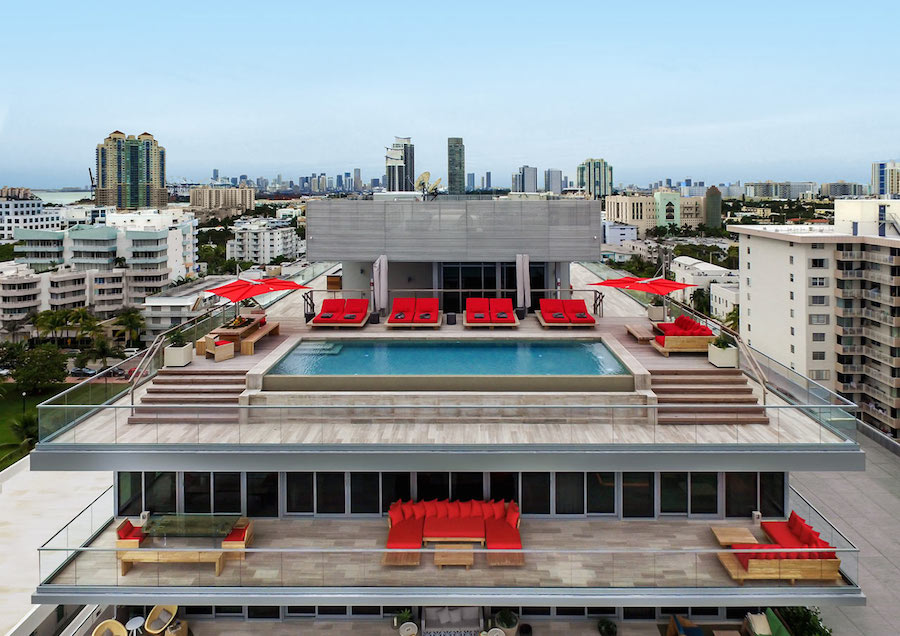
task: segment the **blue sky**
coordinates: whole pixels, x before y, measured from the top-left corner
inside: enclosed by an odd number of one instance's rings
[[[895,79],[898,2],[878,0],[865,4],[793,1],[742,3],[702,2],[581,3],[477,2],[428,3],[420,2],[90,2],[8,2],[0,46],[0,184],[49,187],[86,184],[96,144],[115,128],[133,135],[148,130],[169,150],[168,177],[207,178],[215,166],[224,175],[283,175],[285,179],[319,170],[331,174],[361,167],[365,178],[383,174],[383,149],[397,135],[414,137],[418,169],[445,176],[447,136],[464,137],[468,172],[492,172],[494,184],[506,184],[518,164],[561,169],[573,179],[575,166],[586,157],[604,157],[614,165],[617,184],[687,176],[712,182],[763,179],[868,181],[871,160],[900,158],[900,84]]]

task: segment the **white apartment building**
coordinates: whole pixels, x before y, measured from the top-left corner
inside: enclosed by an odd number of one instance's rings
[[[58,230],[60,226],[60,219],[58,208],[44,208],[41,199],[22,199],[0,196],[0,240],[12,240],[16,229],[41,230]]]
[[[611,221],[603,221],[603,232],[602,243],[610,245],[622,245],[624,242],[637,240],[638,227],[631,225],[619,223]]]
[[[691,304],[695,290],[702,289],[708,291],[712,283],[737,283],[739,276],[738,272],[715,264],[687,256],[678,256],[673,259],[670,269],[676,281],[695,286],[673,292],[671,295],[674,299]]]
[[[714,282],[709,285],[710,309],[712,316],[721,320],[727,316],[739,302],[740,292],[740,286],[738,282],[732,282],[722,283]]]
[[[77,225],[86,225],[105,224],[107,216],[115,214],[118,209],[114,206],[65,206],[58,208],[60,219],[60,229],[64,229]]]
[[[245,211],[255,209],[255,192],[254,188],[244,186],[235,188],[227,187],[219,187],[202,186],[190,188],[190,206],[212,210],[217,209],[238,209]]]
[[[885,199],[841,199],[835,201],[835,225],[732,226],[728,229],[740,235],[740,292],[741,336],[754,348],[851,399],[862,407],[861,419],[897,437],[900,402],[900,220],[900,201]]]
[[[158,334],[187,321],[218,305],[230,302],[226,299],[205,292],[206,290],[234,281],[235,276],[208,276],[201,279],[173,287],[147,297],[140,307],[145,320],[146,330],[143,336],[144,342],[152,342]]]
[[[751,182],[745,184],[745,193],[748,198],[798,199],[808,193],[816,194],[819,188],[815,182],[777,182],[767,181],[765,182]]]
[[[226,258],[252,262],[256,264],[268,264],[282,256],[289,260],[295,260],[298,255],[298,244],[299,238],[294,228],[289,226],[289,220],[283,219],[274,223],[269,220],[258,220],[234,226],[235,238],[230,240],[226,243]]]

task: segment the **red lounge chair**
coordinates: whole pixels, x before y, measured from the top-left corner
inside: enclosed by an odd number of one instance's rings
[[[315,326],[325,324],[337,324],[340,320],[344,313],[345,299],[327,299],[323,301],[321,310],[317,316],[312,320],[311,324]]]
[[[386,321],[386,325],[401,324],[407,325],[413,322],[415,316],[416,302],[416,298],[395,298],[392,305],[391,314]]]
[[[429,326],[439,326],[441,321],[441,314],[439,310],[439,303],[438,298],[420,298],[415,301],[414,319],[413,321],[416,325]]]
[[[565,311],[565,305],[561,299],[545,298],[539,300],[539,310],[535,315],[543,327],[562,326],[570,326],[571,322]]]
[[[347,326],[361,326],[365,324],[369,315],[369,303],[368,299],[353,298],[345,300],[344,310],[341,316],[340,324]]]
[[[515,314],[512,300],[508,298],[492,298],[489,302],[491,322],[496,324],[513,323],[519,322]]]
[[[463,322],[465,327],[473,325],[487,325],[491,323],[490,308],[490,304],[489,299],[472,297],[466,300],[466,308]]]
[[[584,299],[568,299],[562,301],[564,307],[565,313],[569,320],[574,325],[578,325],[591,326],[596,324],[596,320],[588,311]]]

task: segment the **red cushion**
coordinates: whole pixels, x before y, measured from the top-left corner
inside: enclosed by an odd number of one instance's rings
[[[142,529],[139,527],[134,527],[126,538],[131,539],[143,540],[144,536]]]
[[[421,547],[422,541],[423,520],[417,519],[407,519],[390,528],[387,540],[386,547],[390,549],[416,549]]]
[[[124,539],[128,538],[132,531],[134,527],[130,520],[126,519],[117,530],[118,535],[119,539]]]
[[[470,323],[491,323],[489,298],[477,298],[473,297],[466,299],[466,321]],[[476,318],[475,314],[481,314],[482,318]]]
[[[483,518],[482,502],[477,500],[471,500],[469,503],[471,507],[469,516],[479,518]]]
[[[505,500],[500,500],[493,503],[494,519],[505,519],[506,513],[506,509]]]
[[[819,537],[817,537],[811,545],[812,547],[829,548],[833,547],[824,540]],[[837,557],[836,552],[819,552],[819,558],[826,559],[836,559]]]
[[[230,533],[224,538],[224,541],[243,541],[245,538],[247,528],[246,527],[236,528],[232,529]]]
[[[402,511],[405,519],[409,519],[415,517],[413,502],[409,502],[405,502],[400,505]]]
[[[686,328],[687,324],[687,318],[683,315],[678,315],[673,322],[674,325],[681,328]]]
[[[423,536],[427,538],[438,537],[467,538],[481,538],[485,536],[485,530],[484,521],[479,518],[470,517],[453,519],[445,518],[427,518],[424,525]]]
[[[400,506],[391,506],[388,512],[392,527],[405,520],[406,518],[402,509]]]
[[[806,524],[805,520],[798,516],[796,512],[792,511],[788,520],[788,526],[795,534],[799,532],[801,526]]]
[[[416,302],[415,298],[396,298],[393,302],[390,316],[387,321],[389,323],[401,322],[402,323],[409,323],[413,322],[415,311],[415,306]],[[403,314],[403,318],[398,318],[397,314]]]
[[[460,507],[459,502],[454,501],[447,504],[447,510],[448,512],[447,517],[450,519],[457,519],[461,517],[460,511]]]
[[[433,500],[424,502],[426,520],[428,518],[432,518],[437,516],[437,500]]]
[[[813,530],[809,525],[804,525],[800,531],[797,537],[800,543],[805,544],[812,544],[814,541],[814,539],[819,537],[819,534]]]
[[[369,300],[364,298],[351,298],[346,300],[344,308],[344,313],[368,314],[369,310]]]
[[[761,527],[770,538],[774,542],[784,547],[799,547],[807,542],[801,540],[793,533],[792,533],[786,522],[770,522],[761,522]]]
[[[513,502],[508,507],[505,520],[511,527],[516,528],[520,515],[518,508]]]
[[[259,321],[259,325],[263,327],[266,323],[266,318],[264,315]]]
[[[472,516],[472,501],[461,501],[460,502],[456,502],[459,508],[459,516],[464,518]],[[480,513],[480,506],[479,511]]]
[[[544,298],[539,300],[540,313],[543,320],[548,323],[559,323],[561,324],[570,323],[570,318],[566,315],[564,303],[561,299]],[[553,314],[562,314],[562,317],[554,317]]]
[[[656,335],[655,338],[656,342],[660,345],[664,347],[665,345],[665,336],[663,335]]]
[[[500,520],[496,519],[490,519],[484,521],[485,529],[486,547],[489,549],[511,549],[515,550],[522,549],[522,544],[519,531],[508,524],[505,519]]]
[[[216,340],[215,342],[215,346],[221,346],[229,344],[231,344],[231,341],[225,340]]]
[[[344,313],[345,302],[344,299],[338,299],[330,298],[323,301],[321,309],[318,315],[314,318],[314,322],[319,323],[325,323],[340,322]],[[332,314],[331,318],[323,318],[324,314]]]
[[[574,324],[595,324],[595,319],[588,311],[584,299],[568,299],[563,301],[565,312],[570,321]],[[585,315],[583,318],[576,315],[580,313]]]
[[[664,333],[662,334],[667,334],[673,329],[677,329],[681,328],[672,323],[666,323],[658,323],[655,325],[658,329]]]
[[[424,519],[426,515],[426,507],[424,502],[416,502],[413,506],[414,518],[418,520]]]
[[[446,500],[442,500],[437,502],[437,518],[444,519],[449,517],[449,502]]]
[[[514,323],[516,319],[513,304],[511,298],[491,298],[489,302],[491,318],[491,322],[498,323]],[[505,317],[498,316],[499,313],[504,313]]]
[[[438,298],[420,298],[416,300],[414,312],[414,322],[428,324],[437,322],[439,318],[439,302]],[[423,317],[423,314],[428,314],[427,318]]]

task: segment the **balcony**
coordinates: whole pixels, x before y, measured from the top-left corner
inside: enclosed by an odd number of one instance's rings
[[[838,343],[834,347],[834,352],[840,355],[858,355],[863,353],[864,349],[863,345],[850,345]]]
[[[241,560],[237,552],[221,549],[221,539],[198,537],[149,538],[136,550],[142,559],[125,572],[120,562],[123,552],[115,547],[117,520],[108,515],[114,504],[111,488],[39,548],[40,583],[35,598],[73,599],[97,592],[108,603],[117,603],[150,588],[158,604],[190,587],[192,598],[203,604],[230,604],[235,595],[252,595],[263,589],[274,605],[288,600],[309,602],[339,593],[361,605],[372,599],[417,599],[403,603],[426,604],[430,595],[452,593],[465,599],[461,603],[481,604],[483,597],[503,590],[536,600],[580,598],[583,604],[611,605],[616,598],[639,594],[650,604],[672,605],[677,598],[702,593],[711,604],[720,598],[742,599],[749,605],[762,596],[799,596],[819,602],[859,604],[863,597],[858,585],[859,550],[797,492],[790,489],[788,507],[806,520],[832,548],[840,563],[840,577],[824,579],[824,561],[810,561],[808,577],[794,582],[781,578],[737,581],[724,563],[745,551],[719,546],[710,527],[723,526],[747,531],[762,543],[770,542],[763,531],[749,519],[708,519],[622,520],[598,518],[551,519],[523,516],[519,527],[523,550],[487,550],[475,544],[471,569],[435,567],[435,547],[403,550],[405,568],[389,564],[399,551],[384,549],[388,528],[387,518],[356,517],[336,518],[319,517],[254,519],[253,541]],[[488,562],[502,552],[506,559],[516,556],[517,566],[492,566]],[[225,555],[218,575],[212,559]],[[797,561],[783,558],[785,569]]]
[[[885,369],[866,364],[864,373],[869,377],[877,380],[892,388],[900,388],[900,377],[891,376]]]
[[[900,265],[900,256],[893,256],[888,253],[880,252],[867,251],[842,251],[836,252],[836,258],[839,260],[864,261],[890,265]]]

